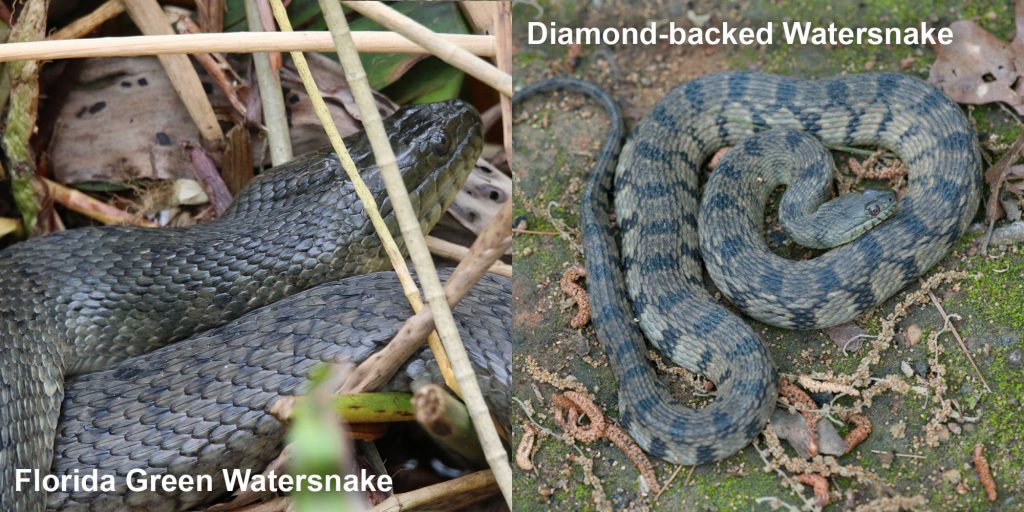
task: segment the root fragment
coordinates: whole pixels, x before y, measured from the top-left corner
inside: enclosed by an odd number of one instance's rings
[[[532,456],[534,449],[537,436],[537,430],[532,423],[526,422],[523,426],[524,432],[516,451],[515,460],[518,467],[525,471],[531,471],[535,468],[532,462]]]
[[[984,446],[980,443],[975,445],[972,457],[979,479],[989,501],[994,501],[998,498],[995,482],[992,476],[988,462],[984,455]]]
[[[797,479],[799,483],[811,486],[814,492],[816,500],[819,506],[823,507],[828,505],[830,501],[829,487],[827,478],[821,475],[813,473],[805,473],[800,475]]]
[[[565,294],[575,301],[578,307],[578,311],[574,317],[570,322],[570,327],[578,329],[589,323],[591,315],[589,299],[585,288],[577,282],[582,278],[586,276],[586,269],[581,265],[577,264],[566,271],[563,275],[560,281],[560,288]]]

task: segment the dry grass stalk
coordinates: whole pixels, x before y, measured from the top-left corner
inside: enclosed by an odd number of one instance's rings
[[[344,5],[391,30],[400,33],[428,50],[438,58],[478,79],[509,98],[513,95],[513,84],[511,75],[498,69],[484,60],[440,37],[435,33],[419,23],[378,1],[344,1]]]
[[[401,232],[433,316],[436,331],[444,345],[442,352],[439,347],[431,346],[440,367],[444,351],[448,355],[457,382],[456,391],[460,391],[468,409],[485,455],[507,503],[511,505],[512,487],[512,474],[507,455],[483,397],[473,369],[457,328],[418,221],[400,173],[369,84],[341,6],[335,0],[320,0],[320,5],[337,48],[338,55],[360,113],[363,124],[400,227]],[[280,19],[285,13],[279,0],[274,0],[273,6]],[[511,77],[508,81],[508,94],[511,95]]]
[[[53,60],[75,58],[114,57],[221,52],[226,53],[241,53],[287,51],[316,52],[333,51],[334,47],[328,32],[242,32],[199,34],[130,36],[59,40],[47,40],[4,44],[0,45],[0,62],[24,60]],[[391,32],[360,32],[353,35],[359,51],[369,53],[395,53],[428,54],[428,50],[398,34]],[[474,55],[491,58],[495,53],[494,38],[490,36],[455,34],[442,34],[441,39]]]
[[[126,9],[122,0],[109,0],[104,3],[88,14],[76,20],[50,35],[48,40],[69,40],[79,38],[87,35],[107,21],[119,15]]]
[[[186,55],[159,55],[159,59],[167,74],[173,87],[178,94],[204,139],[216,147],[223,146],[224,135],[197,73]],[[173,30],[160,6],[156,0],[123,0],[128,14],[143,34],[150,35],[175,35]],[[42,41],[37,44],[55,44],[68,43],[64,41]]]
[[[271,161],[273,166],[282,165],[293,158],[293,153],[280,78],[276,70],[271,64],[270,54],[263,52],[254,52],[253,56],[256,78],[262,105],[263,123],[266,128]],[[245,6],[248,25],[251,32],[258,32],[263,30],[263,22],[258,5],[259,0],[245,0]]]
[[[489,470],[485,470],[466,475],[458,478],[404,493],[396,494],[370,509],[370,512],[398,512],[412,510],[442,510],[458,510],[494,494],[497,486],[493,473]]]
[[[437,256],[457,261],[463,261],[470,253],[469,248],[432,236],[426,236],[426,242],[431,253]],[[489,269],[489,272],[506,277],[511,278],[512,269],[511,265],[500,261],[495,261]]]

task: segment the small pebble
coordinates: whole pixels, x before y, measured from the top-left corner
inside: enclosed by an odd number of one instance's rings
[[[914,374],[914,370],[909,363],[905,361],[901,361],[901,369],[904,374],[907,378],[911,378]]]
[[[947,471],[943,472],[942,477],[943,481],[954,485],[960,483],[962,479],[960,471],[957,469],[952,469]]]
[[[923,334],[922,329],[916,324],[912,324],[907,327],[905,335],[907,339],[908,346],[913,346],[917,344],[921,339]]]
[[[937,434],[939,441],[945,443],[950,439],[950,432],[948,428],[944,425],[939,425],[937,428]]]
[[[946,424],[952,434],[958,435],[961,434],[961,429],[960,425],[954,422],[950,422]]]
[[[1019,349],[1015,349],[1009,353],[1007,360],[1010,366],[1014,368],[1021,368],[1024,364],[1024,352]]]

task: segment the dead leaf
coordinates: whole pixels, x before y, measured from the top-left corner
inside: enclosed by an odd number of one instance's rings
[[[1012,42],[1002,41],[972,21],[962,20],[952,23],[949,28],[953,31],[953,44],[935,46],[936,59],[930,71],[929,81],[937,86],[948,96],[959,103],[980,104],[1003,102],[1015,109],[1020,114],[1024,114],[1024,85],[1020,79],[1024,69],[1024,43],[1021,39],[1021,29]],[[1024,2],[1017,2],[1018,16]]]
[[[476,168],[472,171],[463,188],[459,191],[449,212],[464,226],[477,234],[485,227],[512,193],[512,179],[484,160],[480,160]]]
[[[799,414],[792,414],[778,407],[773,413],[770,423],[774,431],[779,438],[787,441],[796,451],[801,458],[809,458],[808,443],[808,428],[803,416]],[[818,453],[822,454],[839,456],[844,454],[846,450],[846,443],[840,435],[834,425],[829,420],[818,421],[817,431]]]
[[[854,322],[850,322],[826,328],[822,330],[837,346],[845,352],[856,352],[862,347],[864,337],[868,335],[867,331],[862,328]]]
[[[155,179],[193,178],[188,163],[179,145],[184,140],[199,140],[199,133],[156,57],[88,59],[83,66],[79,84],[69,95],[59,115],[49,150],[55,181],[68,184],[86,182],[121,183],[142,178]]]
[[[1015,8],[1016,33],[1012,41],[1006,42],[988,32],[972,21],[963,20],[952,23],[949,28],[953,31],[953,43],[949,45],[938,45],[934,47],[936,58],[929,75],[929,81],[936,84],[949,96],[960,103],[979,104],[995,102],[1003,102],[1014,108],[1018,113],[1024,113],[1024,80],[1020,79],[1024,71],[1024,1],[1016,0]]]

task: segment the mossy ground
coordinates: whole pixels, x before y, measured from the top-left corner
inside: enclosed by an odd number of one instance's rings
[[[880,475],[887,489],[873,489],[844,478],[832,481],[844,499],[830,509],[847,509],[885,493],[922,494],[934,510],[1024,510],[1024,382],[1019,356],[1024,347],[1024,254],[996,247],[989,256],[978,255],[979,235],[963,240],[938,268],[965,270],[972,275],[957,286],[945,286],[938,294],[947,312],[963,318],[955,323],[993,392],[987,392],[952,336],[943,333],[941,362],[947,369],[948,397],[955,400],[967,420],[956,422],[961,432],[935,448],[921,441],[934,405],[924,396],[886,394],[868,411],[875,428],[869,439],[839,462],[860,465]],[[577,212],[584,181],[606,127],[602,111],[577,97],[536,99],[517,109],[514,137],[516,148],[515,214],[525,216],[530,230],[561,234],[517,234],[514,264],[516,397],[531,409],[534,421],[555,432],[548,399],[554,388],[530,378],[524,367],[528,356],[549,372],[584,383],[611,418],[617,417],[615,382],[590,326],[578,332],[567,327],[575,309],[566,305],[557,283],[566,268],[581,261]],[[718,21],[754,25],[787,19],[848,26],[910,26],[925,21],[942,27],[957,19],[972,19],[1007,40],[1013,33],[1012,2],[991,0],[914,2],[895,0],[852,2],[797,1],[713,3],[709,1],[559,2],[516,3],[513,20],[517,42],[516,84],[568,73],[570,57],[567,47],[525,45],[525,20],[558,21],[565,26],[630,26],[657,20],[683,20],[687,9]],[[718,463],[690,469],[654,461],[661,483],[676,474],[658,500],[640,494],[637,473],[622,453],[606,442],[573,446],[546,436],[534,458],[535,471],[516,473],[515,510],[595,509],[591,488],[570,456],[581,454],[594,460],[594,470],[611,505],[617,509],[702,510],[755,510],[758,497],[775,496],[794,505],[800,501],[773,473],[763,473],[761,457],[750,447]],[[632,126],[670,86],[714,70],[753,68],[796,76],[813,77],[860,71],[898,71],[926,77],[934,55],[928,47],[789,47],[778,44],[768,48],[584,47],[570,73],[603,84],[621,103]],[[830,371],[846,374],[856,367],[864,352],[846,355],[821,332],[792,332],[756,325],[782,371],[796,373]],[[969,109],[992,160],[1018,135],[1017,121],[996,105]],[[901,374],[901,362],[926,369],[930,357],[923,341],[914,346],[897,345],[885,353],[872,375]],[[985,500],[969,457],[975,443],[983,443],[1001,495],[994,504]],[[931,305],[916,307],[898,326],[901,332],[914,323],[927,334],[942,327],[942,318]],[[859,323],[871,333],[877,333],[880,321],[899,299],[897,295]],[[967,492],[941,477],[948,470],[959,470]],[[889,429],[903,420],[907,436],[896,440]],[[924,458],[897,457],[889,464],[879,452],[919,455]]]

